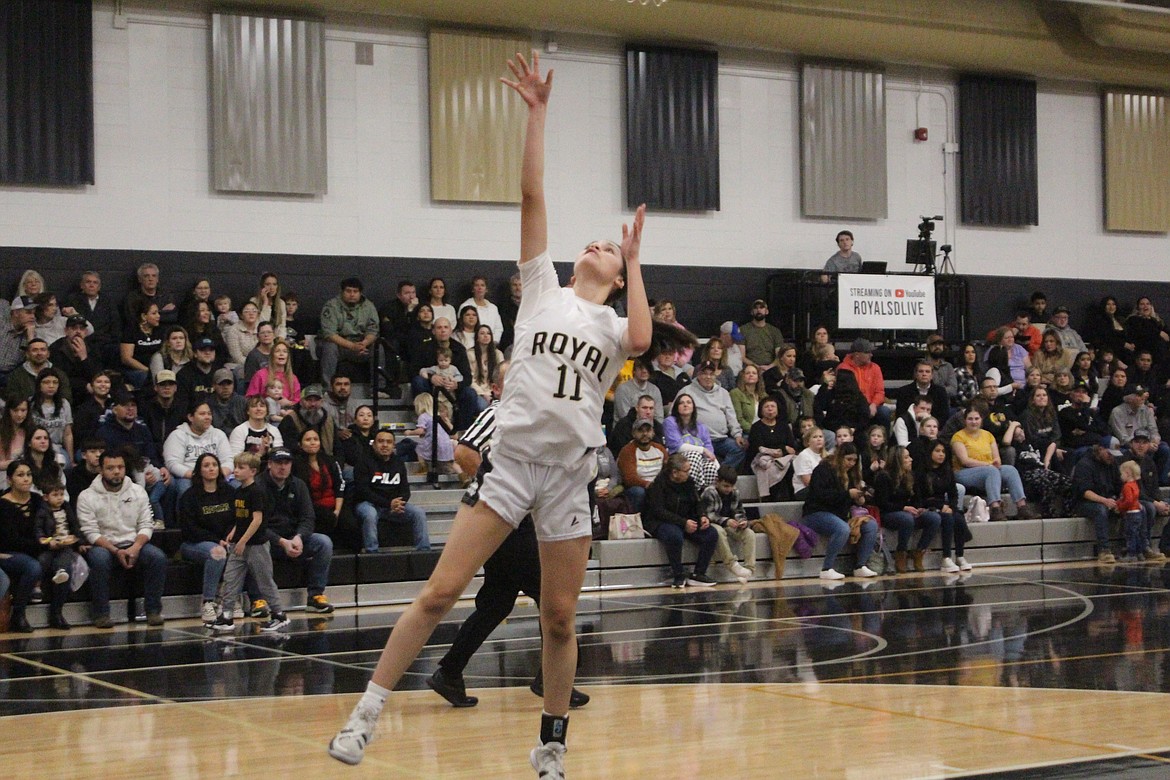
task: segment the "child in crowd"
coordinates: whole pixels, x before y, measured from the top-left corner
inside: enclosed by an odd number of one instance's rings
[[[216,315],[216,322],[221,331],[225,331],[239,321],[239,315],[233,310],[232,301],[230,296],[221,294],[214,298],[214,307]]]
[[[266,385],[266,400],[268,419],[270,422],[277,425],[283,420],[286,413],[282,406],[281,401],[284,400],[284,387],[282,379],[278,376],[272,376],[268,381]]]
[[[38,526],[41,536],[40,541],[48,550],[40,556],[42,569],[47,574],[52,571],[51,579],[54,584],[60,585],[69,581],[74,561],[78,554],[75,549],[79,542],[79,525],[72,506],[66,503],[66,488],[59,484],[53,483],[40,486],[44,499],[38,511]]]
[[[417,459],[429,469],[433,452],[436,456],[436,472],[440,474],[457,474],[462,473],[454,461],[454,442],[451,436],[452,425],[450,415],[443,407],[440,401],[439,422],[436,430],[432,431],[433,427],[434,402],[431,394],[423,393],[416,396],[414,402],[415,411],[418,416],[417,427],[411,431],[406,431],[407,435],[419,437],[416,449]],[[435,449],[437,441],[437,453]]]
[[[1145,515],[1139,500],[1140,492],[1141,466],[1135,461],[1126,461],[1120,465],[1120,475],[1123,483],[1121,496],[1117,503],[1117,511],[1123,516],[1126,545],[1124,561],[1130,562],[1143,561],[1145,552],[1150,546],[1145,520]]]
[[[720,466],[715,484],[704,489],[700,501],[700,511],[716,529],[718,536],[715,557],[723,561],[730,572],[743,584],[754,574],[755,562],[755,532],[749,529],[749,525],[743,505],[738,495],[737,484],[738,475],[734,467]],[[744,565],[735,557],[728,542],[728,537],[735,541],[742,551]]]
[[[420,376],[429,380],[434,374],[447,379],[452,383],[456,384],[463,381],[463,377],[459,369],[452,364],[453,352],[448,348],[439,348],[436,352],[436,365],[420,369]],[[450,401],[445,395],[439,394],[439,417],[450,419],[452,412]]]
[[[221,613],[211,627],[216,634],[234,631],[233,613],[235,604],[243,588],[246,576],[251,574],[262,597],[269,604],[270,618],[259,629],[264,632],[275,632],[288,626],[290,621],[283,611],[274,579],[265,521],[266,493],[254,482],[261,463],[259,456],[249,452],[243,452],[233,458],[234,472],[239,484],[234,501],[236,519],[225,540],[229,543],[229,554],[219,598]],[[270,456],[272,461],[292,461],[291,453],[286,448],[276,448]]]

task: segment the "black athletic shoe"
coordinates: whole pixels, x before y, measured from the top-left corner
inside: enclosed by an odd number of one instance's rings
[[[685,575],[679,575],[681,576],[674,577],[671,586],[674,589],[684,589],[687,583],[687,579]]]
[[[457,708],[475,707],[479,701],[477,697],[467,695],[464,682],[461,676],[457,678],[450,676],[440,667],[427,679],[426,684],[445,699],[453,706]]]
[[[574,687],[571,692],[570,699],[570,708],[575,709],[585,706],[590,700],[590,696]],[[530,685],[531,692],[537,696],[543,698],[544,693],[542,680],[539,675]]]
[[[717,582],[705,574],[693,573],[686,578],[686,584],[691,586],[706,587],[713,587]]]

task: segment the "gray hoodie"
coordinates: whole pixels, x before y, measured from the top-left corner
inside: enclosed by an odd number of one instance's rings
[[[133,543],[138,535],[152,537],[154,520],[148,495],[144,489],[127,477],[118,491],[109,491],[101,478],[96,478],[91,485],[79,494],[76,510],[81,534],[89,544],[94,544],[99,537],[104,537],[117,546],[127,546]]]

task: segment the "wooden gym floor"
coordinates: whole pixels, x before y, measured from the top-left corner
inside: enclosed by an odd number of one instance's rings
[[[572,715],[567,766],[570,778],[918,778],[1000,773],[1005,777],[1170,777],[1170,567],[1070,565],[981,569],[963,578],[932,573],[843,583],[831,590],[809,580],[673,592],[665,589],[584,594],[580,607],[581,667],[578,683],[594,700]],[[526,600],[472,660],[465,677],[480,706],[456,711],[423,685],[471,604],[462,604],[444,623],[391,700],[363,764],[353,769],[331,760],[323,749],[364,687],[397,610],[344,610],[331,617],[296,617],[286,635],[260,636],[253,621],[242,621],[235,637],[211,638],[196,621],[172,621],[159,630],[139,626],[0,636],[0,764],[8,777],[129,778],[265,777],[295,773],[302,777],[505,778],[531,776],[526,755],[535,738],[541,702],[526,689],[537,663],[539,643],[534,608]]]

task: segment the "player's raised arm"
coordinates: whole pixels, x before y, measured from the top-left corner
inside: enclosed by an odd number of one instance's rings
[[[628,354],[641,355],[650,347],[652,332],[652,320],[641,270],[639,257],[641,237],[645,216],[646,207],[643,203],[636,210],[632,226],[622,225],[622,252],[625,263],[628,326],[626,350]]]
[[[543,80],[539,71],[539,53],[533,49],[531,65],[519,52],[507,65],[515,77],[515,81],[504,78],[499,79],[518,93],[528,106],[529,111],[525,134],[521,178],[522,197],[521,214],[521,263],[526,262],[544,253],[547,248],[547,215],[544,191],[544,137],[548,100],[551,93],[553,73],[550,69]]]

